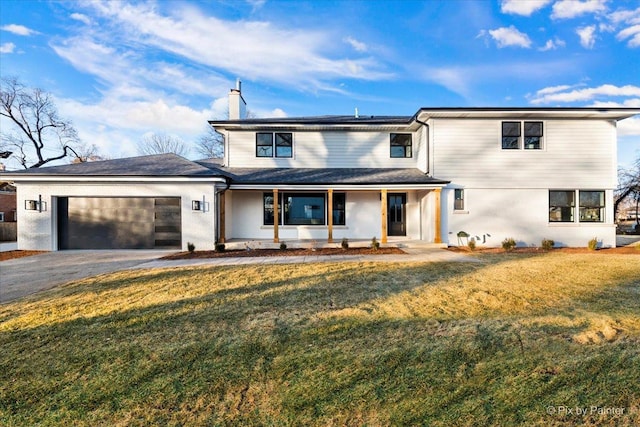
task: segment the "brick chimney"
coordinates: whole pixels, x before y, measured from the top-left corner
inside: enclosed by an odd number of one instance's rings
[[[230,90],[229,97],[229,120],[241,120],[246,118],[246,103],[242,96],[241,89],[241,83],[240,79],[237,79],[236,84],[236,88]]]

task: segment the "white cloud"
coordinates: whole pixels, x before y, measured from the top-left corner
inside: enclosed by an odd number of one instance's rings
[[[514,14],[525,16],[529,16],[533,13],[541,9],[551,2],[553,0],[502,0],[501,6],[501,10],[503,13]]]
[[[594,47],[595,41],[595,34],[596,26],[592,25],[576,29],[576,33],[580,39],[580,44],[585,48],[590,49]]]
[[[7,31],[17,35],[25,36],[29,36],[34,34],[38,34],[38,32],[28,28],[22,25],[12,24],[1,26],[0,29]]]
[[[638,24],[627,28],[621,31],[617,35],[617,39],[622,40],[629,39],[628,46],[633,48],[636,47],[640,47],[640,24]]]
[[[173,9],[170,15],[163,15],[151,4],[125,4],[113,2],[96,2],[90,4],[101,16],[109,21],[129,43],[137,44],[145,49],[159,49],[182,57],[199,64],[249,79],[293,85],[312,90],[323,87],[325,81],[338,78],[350,78],[368,80],[378,80],[392,77],[387,73],[380,70],[380,65],[372,58],[334,58],[321,53],[331,51],[333,40],[330,33],[322,30],[297,29],[289,25],[260,21],[228,21],[205,15],[199,10],[186,3],[178,3],[180,7]],[[112,35],[105,35],[106,40]]]
[[[9,42],[1,44],[0,47],[0,54],[4,54],[13,53],[15,50],[15,44],[10,42]]]
[[[543,51],[554,50],[560,48],[558,47],[563,47],[567,44],[564,41],[558,38],[553,39],[555,40],[548,40],[545,45],[544,47],[538,49],[538,50]]]
[[[496,42],[498,47],[501,48],[505,47],[512,46],[527,48],[531,47],[531,41],[527,35],[518,31],[513,25],[509,27],[503,27],[493,30],[487,31]]]
[[[70,16],[70,18],[84,23],[87,25],[91,25],[92,22],[90,18],[86,15],[79,13],[72,13]]]
[[[353,38],[349,36],[343,39],[344,42],[352,46],[356,51],[361,52],[365,52],[369,49],[368,48],[366,44]]]
[[[606,11],[606,0],[587,0],[583,1],[577,0],[560,0],[553,5],[551,17],[554,19],[567,19],[574,18],[578,16],[590,13],[600,13]]]
[[[536,96],[531,101],[532,104],[569,103],[590,101],[603,97],[609,97],[632,98],[640,97],[640,87],[632,85],[618,86],[606,84],[597,87],[589,88],[585,88],[570,90],[573,86],[559,86],[542,89],[536,92]]]
[[[640,7],[634,10],[619,10],[608,15],[608,18],[615,24],[623,22],[631,24],[640,24]]]

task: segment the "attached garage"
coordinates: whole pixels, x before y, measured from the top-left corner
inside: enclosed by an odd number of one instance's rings
[[[181,201],[180,197],[57,197],[58,237],[58,249],[150,249],[171,248],[180,249],[182,241]]]

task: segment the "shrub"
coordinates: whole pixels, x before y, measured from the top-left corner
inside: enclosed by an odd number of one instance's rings
[[[472,250],[472,251],[476,249],[476,243],[475,239],[470,239],[467,244],[470,250]]]
[[[287,249],[287,246],[285,242],[281,242],[279,248],[279,249],[283,251]]]
[[[190,253],[193,253],[195,250],[195,245],[193,243],[189,242],[188,241],[187,248]]]
[[[516,247],[516,243],[514,239],[512,238],[505,238],[502,242],[502,248],[507,251],[511,251],[512,250]]]
[[[341,248],[345,250],[349,248],[349,243],[347,238],[343,238],[341,242]]]
[[[595,237],[590,240],[589,239],[588,246],[587,244],[589,250],[593,250],[593,251],[597,250],[598,246],[598,241],[596,237]]]
[[[545,250],[550,250],[554,247],[555,243],[553,240],[544,238],[541,243],[541,247]]]
[[[215,251],[218,252],[224,252],[225,250],[225,244],[223,243],[216,243],[215,247]]]
[[[380,248],[380,244],[377,240],[375,236],[374,236],[371,241],[371,248],[374,250],[378,250]]]

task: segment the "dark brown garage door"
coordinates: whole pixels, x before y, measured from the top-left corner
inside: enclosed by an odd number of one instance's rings
[[[181,248],[181,209],[179,197],[162,198],[106,197],[59,197],[57,205],[59,249],[134,249]]]

